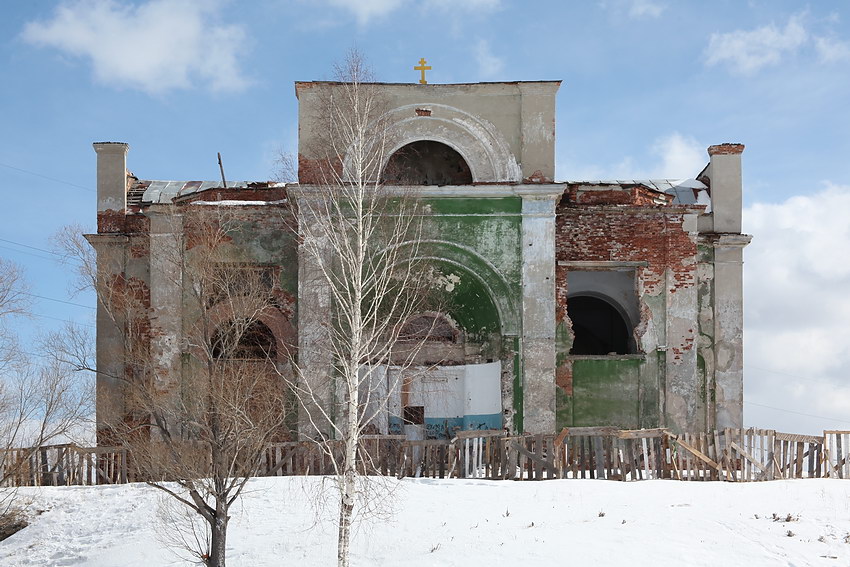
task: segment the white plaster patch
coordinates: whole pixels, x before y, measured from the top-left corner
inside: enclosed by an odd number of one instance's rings
[[[434,288],[443,289],[447,292],[452,292],[457,286],[461,282],[461,278],[458,274],[454,273],[443,274],[440,270],[429,266],[425,280],[430,283]]]

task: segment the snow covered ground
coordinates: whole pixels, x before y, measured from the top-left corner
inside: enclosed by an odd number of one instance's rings
[[[374,517],[361,523],[354,543],[353,566],[456,566],[531,565],[646,566],[677,565],[700,566],[850,566],[850,480],[802,480],[744,484],[649,481],[628,483],[585,480],[531,482],[442,480],[394,480],[393,515],[389,519]],[[143,484],[118,486],[22,489],[21,496],[30,499],[31,526],[0,543],[0,565],[170,566],[187,564],[161,543],[156,527],[162,506],[160,493]],[[335,533],[332,527],[333,506],[319,512],[309,501],[321,478],[276,478],[253,479],[249,492],[233,511],[228,542],[229,566],[297,565],[303,567],[335,564]]]

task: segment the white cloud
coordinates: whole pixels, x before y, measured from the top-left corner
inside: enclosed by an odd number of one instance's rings
[[[406,0],[328,0],[331,5],[351,12],[355,17],[359,25],[366,25],[374,19],[384,17],[404,4]]]
[[[705,53],[707,66],[728,63],[734,72],[741,74],[751,74],[764,67],[779,64],[783,56],[797,51],[807,40],[808,34],[801,21],[802,16],[791,16],[784,28],[779,29],[774,23],[750,31],[738,30],[726,33],[713,33]]]
[[[138,89],[153,94],[198,86],[216,91],[236,91],[248,86],[239,67],[239,53],[245,43],[245,32],[241,26],[216,24],[217,2],[195,2],[188,0],[152,0],[136,5],[110,0],[77,0],[60,3],[49,20],[28,23],[22,33],[23,39],[31,44],[52,47],[71,55],[90,60],[96,81],[105,85]]]
[[[815,45],[820,61],[824,63],[833,63],[846,61],[850,61],[850,42],[838,40],[834,38],[820,37],[815,39]]]
[[[502,72],[504,65],[503,60],[493,54],[488,41],[484,39],[479,39],[475,47],[475,55],[479,73],[484,78],[493,78],[497,76]]]
[[[461,3],[456,0],[425,0],[424,5],[426,8],[431,7],[442,9],[452,9],[456,10],[461,9],[468,11],[476,11],[480,10],[487,11],[495,10],[501,6],[501,0],[463,0]]]
[[[651,177],[674,178],[693,178],[700,172],[707,162],[706,148],[692,137],[684,136],[677,132],[665,136],[657,139],[653,145],[653,153],[661,159],[660,163],[655,170],[651,172]]]
[[[702,170],[708,161],[705,146],[692,137],[675,132],[654,139],[650,152],[654,159],[640,161],[631,156],[626,156],[616,163],[603,166],[588,164],[558,164],[558,178],[567,178],[571,180],[632,180],[693,178]]]
[[[796,196],[776,204],[757,203],[744,210],[744,230],[754,235],[753,242],[745,249],[745,382],[748,390],[744,400],[803,413],[850,420],[850,383],[845,370],[850,366],[850,265],[846,254],[850,247],[850,226],[847,221],[847,213],[850,209],[850,187],[827,184],[825,188],[810,195]],[[775,428],[779,422],[813,430],[834,427],[838,424],[752,406],[747,414],[759,416],[749,422]]]
[[[625,13],[628,17],[633,19],[656,18],[660,17],[667,7],[664,3],[653,0],[612,0],[600,2],[600,5],[603,9],[608,10],[616,14],[621,14]]]
[[[663,4],[649,0],[631,0],[629,3],[629,15],[634,18],[642,18],[646,17],[651,18],[658,18],[666,8]]]
[[[343,9],[353,14],[359,25],[363,26],[367,25],[373,21],[387,16],[391,13],[404,6],[416,6],[425,11],[429,10],[474,12],[489,11],[495,10],[501,6],[501,0],[464,0],[460,2],[456,0],[426,0],[422,2],[414,2],[410,0],[326,0],[331,5]]]

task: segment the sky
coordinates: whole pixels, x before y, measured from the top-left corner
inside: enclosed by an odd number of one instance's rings
[[[755,237],[745,251],[745,425],[802,433],[850,427],[850,176],[850,6],[844,2],[799,3],[776,0],[694,2],[654,0],[605,0],[594,2],[483,0],[204,0],[67,0],[5,3],[0,21],[0,186],[0,256],[23,266],[30,280],[34,317],[16,323],[26,340],[67,320],[93,326],[94,297],[71,293],[71,275],[50,252],[50,237],[65,225],[96,226],[94,141],[129,142],[128,168],[143,179],[218,180],[217,152],[221,152],[227,179],[264,180],[276,178],[278,156],[297,148],[297,111],[293,81],[333,79],[333,65],[355,46],[367,57],[380,81],[416,82],[420,75],[412,69],[423,56],[432,67],[427,79],[433,83],[529,80],[563,80],[557,99],[556,179],[693,178],[707,162],[706,147],[723,142],[744,143],[744,230]]]

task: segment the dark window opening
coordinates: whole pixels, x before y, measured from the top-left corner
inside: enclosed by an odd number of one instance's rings
[[[398,185],[467,185],[473,182],[471,171],[463,157],[451,147],[438,142],[425,140],[411,143],[402,147],[391,156],[382,175],[382,181],[387,184]]]
[[[266,360],[276,360],[276,342],[273,334],[269,327],[260,321],[254,321],[244,326],[237,324],[233,324],[227,329],[216,332],[212,340],[212,354],[215,359]]]
[[[572,323],[574,338],[573,344],[570,354],[577,355],[629,354],[629,327],[620,312],[606,301],[595,297],[585,296],[569,297],[567,304],[568,315]]]
[[[399,335],[399,340],[413,340],[439,342],[455,343],[457,340],[458,333],[454,326],[444,316],[438,315],[420,315],[406,322]]]
[[[405,425],[421,425],[425,423],[424,412],[424,406],[407,406],[403,408],[403,420]]]

